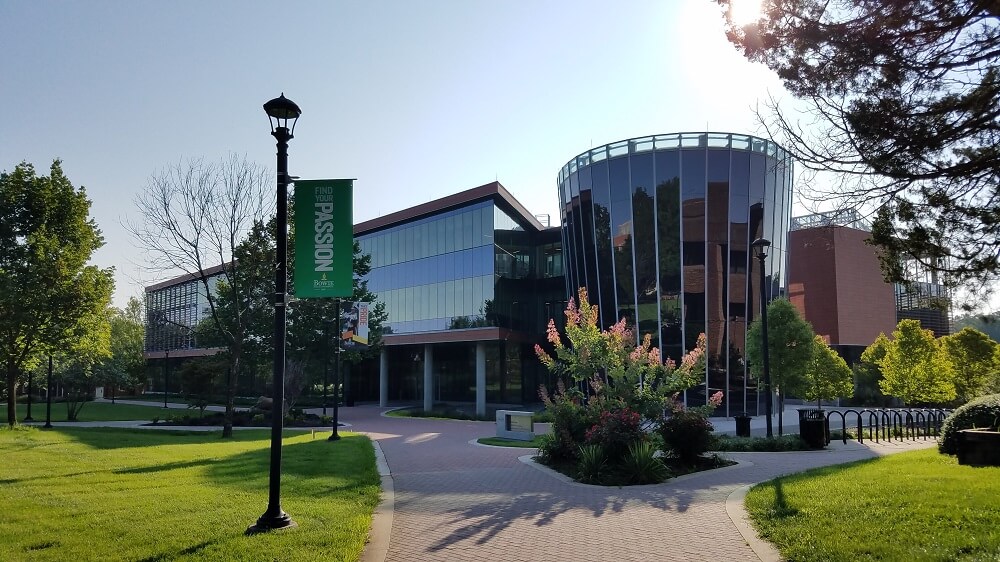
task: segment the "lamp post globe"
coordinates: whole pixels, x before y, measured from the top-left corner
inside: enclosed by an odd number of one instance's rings
[[[769,347],[768,342],[767,303],[765,260],[767,256],[767,250],[771,244],[770,240],[759,238],[750,243],[759,262],[760,280],[761,336],[764,387],[766,398],[765,404],[766,426],[766,438],[773,438],[772,411],[772,399],[771,380],[769,368]]]
[[[301,111],[299,106],[282,95],[269,101],[263,106],[271,125],[271,133],[277,141],[277,196],[276,219],[276,257],[274,307],[273,394],[268,503],[266,510],[245,533],[252,534],[292,527],[297,524],[282,510],[280,502],[281,450],[282,438],[285,360],[287,270],[287,189],[289,181],[287,154],[288,141],[292,139],[294,128]]]

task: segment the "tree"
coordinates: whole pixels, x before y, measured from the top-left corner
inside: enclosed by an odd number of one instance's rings
[[[180,377],[184,397],[188,400],[190,405],[200,410],[200,416],[204,417],[204,411],[215,394],[220,380],[229,367],[229,360],[221,354],[211,356],[194,358],[183,363],[180,369]]]
[[[907,405],[939,403],[952,400],[956,397],[953,371],[941,344],[934,337],[933,332],[921,328],[919,321],[905,318],[898,325],[886,347],[884,355],[878,362],[883,374],[880,386],[883,393],[897,397]]]
[[[235,258],[237,247],[273,213],[275,201],[271,187],[272,180],[264,168],[233,155],[214,165],[200,160],[178,163],[151,177],[144,190],[135,200],[141,219],[128,226],[137,244],[150,257],[150,269],[160,273],[183,272],[198,280],[220,339],[225,342],[230,362],[229,373],[239,373],[251,313],[250,308],[260,296],[254,293],[264,282],[244,270],[244,264]],[[231,375],[225,387],[226,403],[223,437],[231,437],[237,377]],[[220,291],[229,291],[231,307],[224,320],[219,309],[220,295],[215,291],[217,279]],[[222,266],[217,278],[215,269]]]
[[[769,366],[772,388],[777,389],[779,396],[779,404],[783,404],[783,398],[786,393],[796,393],[803,389],[805,382],[805,375],[812,358],[813,339],[815,335],[810,324],[802,319],[795,307],[786,299],[776,299],[767,305]],[[758,318],[751,323],[747,336],[747,359],[753,375],[761,382],[763,373],[762,321]],[[778,432],[780,436],[783,431],[783,417],[782,408],[778,407]]]
[[[890,340],[881,332],[874,342],[868,346],[862,354],[860,361],[856,362],[852,367],[856,384],[855,395],[861,395],[862,404],[867,405],[872,404],[882,406],[887,405],[889,399],[882,394],[880,383],[883,377],[879,363],[885,355]]]
[[[17,384],[24,370],[30,368],[44,355],[71,343],[81,334],[80,323],[82,319],[104,310],[110,301],[113,288],[112,270],[86,265],[95,250],[104,245],[101,233],[89,215],[90,203],[83,188],[76,189],[62,171],[60,160],[51,165],[48,176],[38,176],[31,164],[22,162],[10,173],[0,173],[0,355],[6,375],[8,422],[12,427],[16,422],[16,406]]]
[[[983,394],[992,380],[997,377],[1000,365],[996,364],[997,343],[980,331],[967,327],[954,334],[940,338],[948,359],[954,370],[954,382],[957,399],[963,403]]]
[[[995,196],[1000,170],[997,136],[1000,121],[1000,5],[994,1],[966,0],[900,0],[891,2],[806,0],[786,1],[764,1],[760,20],[744,27],[727,20],[727,37],[751,60],[772,68],[798,101],[808,123],[802,124],[772,98],[767,115],[758,115],[768,134],[783,145],[808,172],[832,172],[833,184],[814,191],[813,198],[853,205],[860,200],[881,206],[871,238],[882,250],[883,267],[890,281],[906,281],[905,261],[913,260],[928,268],[944,272],[947,283],[994,279],[1000,264],[1000,200]],[[727,11],[736,0],[715,0]]]
[[[111,356],[111,325],[110,320],[111,306],[104,309],[81,317],[72,330],[67,345],[60,354],[60,367],[56,379],[66,391],[67,421],[76,421],[82,408],[91,397],[94,386],[98,379],[95,372],[95,366]]]
[[[144,354],[144,306],[142,300],[132,296],[124,309],[113,308],[109,311],[110,341],[110,355],[95,366],[97,377],[101,383],[111,388],[113,394],[119,386],[128,388],[137,386],[143,380],[145,363]]]
[[[985,334],[995,341],[1000,341],[1000,317],[996,313],[984,315],[978,314],[966,314],[958,316],[953,319],[953,323],[954,329],[959,330],[966,327],[973,328]]]
[[[803,382],[802,397],[807,400],[817,402],[817,407],[821,407],[821,401],[853,396],[854,388],[852,372],[842,357],[826,343],[822,336],[816,335],[814,339],[811,360],[806,370]]]

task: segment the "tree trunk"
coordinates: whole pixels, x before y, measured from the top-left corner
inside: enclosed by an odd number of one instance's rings
[[[8,423],[11,428],[16,424],[16,391],[17,369],[13,359],[8,359],[7,364],[7,378],[6,382],[8,398],[7,402],[8,414]]]

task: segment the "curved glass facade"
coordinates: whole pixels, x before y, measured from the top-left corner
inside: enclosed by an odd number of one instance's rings
[[[704,383],[686,392],[687,404],[704,404],[707,396],[722,390],[725,400],[716,415],[759,414],[756,383],[747,373],[745,359],[746,328],[760,310],[759,261],[753,258],[750,243],[761,236],[772,241],[765,263],[769,292],[775,298],[784,284],[788,232],[792,202],[792,162],[788,153],[774,142],[750,136],[724,133],[682,133],[629,139],[599,147],[579,155],[564,166],[558,176],[567,290],[574,295],[577,287],[587,286],[592,302],[598,304],[603,328],[624,317],[636,332],[637,341],[648,333],[664,355],[678,360],[685,350],[693,348],[700,333],[707,334],[708,367]]]

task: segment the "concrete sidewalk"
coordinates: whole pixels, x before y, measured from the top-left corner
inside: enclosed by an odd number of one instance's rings
[[[387,462],[394,491],[391,534],[384,559],[394,561],[548,561],[711,560],[715,561],[775,559],[776,554],[764,542],[751,547],[741,532],[742,502],[734,502],[736,513],[727,512],[727,500],[749,485],[789,473],[933,445],[933,441],[871,445],[834,443],[827,450],[791,453],[728,453],[740,465],[677,478],[659,485],[613,488],[570,483],[518,460],[531,450],[478,447],[468,441],[495,434],[494,423],[383,417],[379,407],[343,408],[341,417],[378,442]],[[371,537],[374,545],[385,537]],[[374,560],[369,552],[364,560]]]

